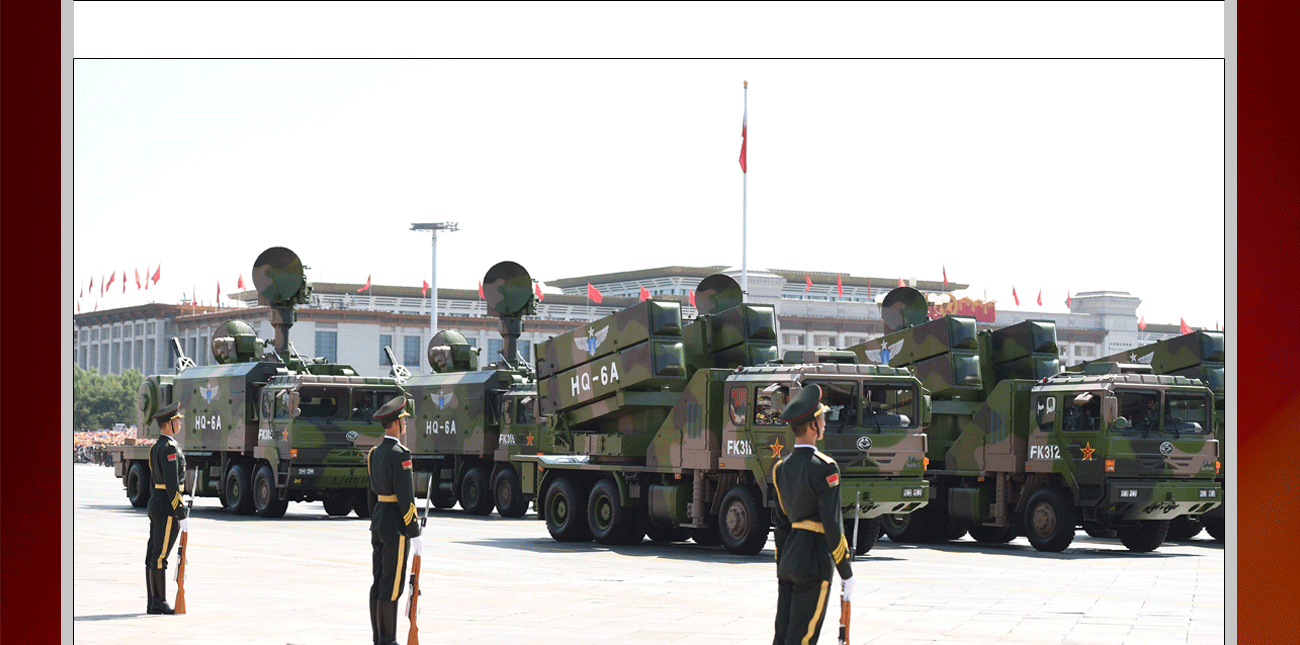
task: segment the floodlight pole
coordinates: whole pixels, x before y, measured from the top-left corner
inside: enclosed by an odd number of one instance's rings
[[[437,243],[439,230],[453,232],[458,231],[458,222],[443,222],[441,223],[411,223],[411,230],[429,230],[432,234],[432,274],[430,287],[431,291],[430,340],[437,332],[437,322],[438,292],[436,272],[437,262]]]

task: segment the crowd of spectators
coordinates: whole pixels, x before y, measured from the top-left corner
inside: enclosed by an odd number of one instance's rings
[[[147,445],[152,443],[153,439],[144,439],[136,441],[136,428],[132,426],[124,429],[106,429],[91,431],[79,431],[74,433],[74,463],[90,463],[108,466],[113,465],[111,455],[107,449],[111,446],[127,445],[129,439],[138,445]]]

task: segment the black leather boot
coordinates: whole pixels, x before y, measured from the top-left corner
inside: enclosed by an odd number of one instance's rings
[[[397,617],[397,601],[377,601],[377,609],[379,628],[379,634],[378,645],[397,645],[396,635]]]
[[[149,606],[148,614],[156,614],[171,615],[175,613],[166,600],[166,585],[165,581],[166,569],[150,568],[150,574],[154,591],[154,602]]]
[[[378,608],[378,601],[374,599],[370,599],[369,602],[370,618],[372,629],[372,645],[378,645],[380,636],[379,637]]]
[[[152,568],[146,565],[146,578],[147,600],[147,613],[151,613],[155,603],[155,592],[153,586]]]

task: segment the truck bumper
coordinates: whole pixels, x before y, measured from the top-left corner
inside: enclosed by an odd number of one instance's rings
[[[860,519],[867,519],[892,514],[905,514],[910,513],[926,505],[929,500],[930,483],[922,479],[849,479],[841,478],[839,486],[841,490],[841,505],[844,518],[853,519],[855,512],[855,502],[861,492],[861,503],[858,511]]]
[[[1120,480],[1108,482],[1105,514],[1115,519],[1124,521],[1143,520],[1167,520],[1184,515],[1199,515],[1221,505],[1223,497],[1223,490],[1221,485],[1213,481],[1154,482],[1137,480]]]
[[[368,475],[365,467],[312,466],[300,465],[291,466],[288,489],[343,489],[352,488],[364,490],[368,488]]]

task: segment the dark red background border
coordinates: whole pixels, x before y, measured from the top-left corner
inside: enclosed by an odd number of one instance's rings
[[[1237,329],[1238,455],[1238,641],[1244,643],[1300,642],[1300,623],[1294,615],[1300,604],[1300,553],[1295,536],[1300,527],[1300,359],[1296,335],[1291,332],[1296,309],[1288,278],[1300,276],[1300,226],[1294,223],[1300,213],[1300,110],[1295,81],[1300,55],[1294,44],[1300,6],[1288,3],[1241,2],[1238,11],[1238,236]],[[63,337],[62,303],[70,296],[62,291],[57,251],[73,253],[60,243],[60,2],[9,2],[0,9],[0,145],[4,145],[0,159],[0,270],[9,293],[21,296],[21,305],[0,306],[3,368],[0,372],[0,422],[9,450],[0,471],[0,582],[3,599],[0,642],[59,643],[60,619],[60,535],[73,529],[55,491],[61,480],[58,467],[67,456],[62,435],[55,440],[46,410],[60,406],[61,350],[71,339]]]

